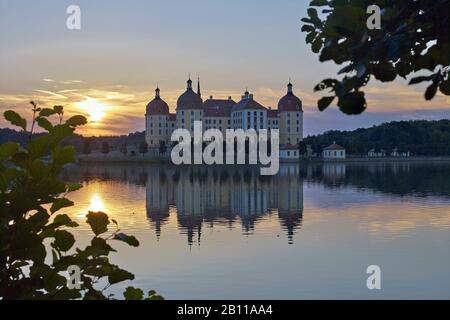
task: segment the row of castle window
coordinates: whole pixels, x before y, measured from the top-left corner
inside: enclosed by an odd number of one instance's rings
[[[162,133],[164,130],[159,129],[158,132],[159,135],[162,135]],[[152,130],[150,130],[150,135],[153,135],[154,133],[154,131]],[[167,135],[169,134],[167,128],[165,131],[166,136]]]
[[[297,119],[298,118],[300,117],[300,113],[297,112],[296,115]],[[194,111],[191,111],[190,114],[192,116],[194,116]],[[181,115],[183,116],[185,115],[184,111],[181,111]],[[255,111],[252,113],[256,116],[258,112],[256,111]],[[287,117],[291,117],[291,113],[287,113]],[[251,114],[251,111],[247,111],[247,114]],[[263,113],[264,112],[259,112],[262,117]],[[240,115],[243,113],[241,112],[237,113]]]
[[[153,128],[154,125],[152,121],[150,121],[149,124],[150,124],[150,128]],[[158,122],[158,126],[159,128],[163,127],[162,123],[160,122]],[[169,123],[167,121],[165,124],[166,129],[167,128],[169,127]],[[175,125],[173,122],[170,126],[173,128],[175,127]],[[156,127],[156,124],[155,125]]]
[[[216,122],[214,119],[214,122],[208,122],[207,126],[206,124],[206,129],[213,128],[215,127]],[[300,132],[300,129],[297,125],[296,129],[296,133]],[[287,130],[288,133],[290,133],[292,128],[288,127]],[[247,128],[250,129],[250,122],[247,123]],[[153,124],[151,122],[150,124],[150,128],[153,128]],[[153,129],[151,129],[150,132],[151,135],[153,135]],[[185,128],[184,124],[180,126],[182,127],[180,128]],[[222,122],[220,119],[219,122],[220,126],[222,123]],[[166,127],[167,129],[169,127],[167,123],[166,122]],[[174,124],[172,123],[171,127],[174,128]],[[161,129],[158,131],[161,136]],[[260,123],[260,128],[262,128],[262,123]],[[231,129],[230,125],[228,125],[228,129]],[[258,128],[256,127],[258,126],[254,125],[254,129]],[[168,134],[168,130],[166,129],[166,134]],[[160,122],[159,127],[161,128],[161,124]],[[274,124],[274,128],[276,129],[277,128]],[[191,125],[192,130],[193,130],[193,126]]]

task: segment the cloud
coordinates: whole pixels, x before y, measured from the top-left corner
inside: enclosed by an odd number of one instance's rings
[[[88,124],[79,130],[84,135],[119,134],[145,130],[144,114],[146,105],[154,98],[153,88],[116,84],[109,86],[98,86],[94,88],[79,80],[66,80],[73,85],[57,92],[50,84],[44,88],[35,89],[27,94],[0,94],[0,110],[13,109],[22,113],[27,117],[31,115],[30,111],[29,100],[33,100],[43,107],[51,107],[57,104],[65,105],[66,116],[81,114],[89,116],[88,111],[80,108],[78,103],[90,98],[107,107],[107,111],[100,122]],[[431,102],[424,101],[422,88],[414,87],[393,83],[388,85],[375,83],[365,88],[369,105],[368,110],[360,116],[346,116],[339,111],[336,106],[331,106],[324,112],[317,111],[316,102],[324,93],[303,92],[300,88],[294,87],[294,92],[303,100],[305,135],[315,134],[334,129],[339,130],[351,130],[362,127],[367,127],[384,122],[399,120],[427,119],[432,120],[446,118],[450,118],[449,98],[438,94]],[[275,89],[268,87],[258,87],[253,89],[249,88],[257,101],[266,106],[277,107],[279,99],[287,93],[285,88]],[[230,95],[235,101],[239,101],[243,90],[220,89],[216,90],[207,90],[203,89],[203,98],[207,99],[211,94],[215,98],[227,99]],[[175,112],[177,99],[184,92],[185,88],[162,88],[161,94],[163,99],[168,103],[171,112]],[[0,118],[0,126],[7,126],[6,122]]]
[[[38,92],[50,95],[61,99],[66,100],[67,98],[67,97],[58,93],[55,93],[50,91],[35,89],[36,92]]]
[[[82,84],[85,82],[81,80],[65,80],[63,81],[59,81],[60,84],[68,85],[73,84]]]

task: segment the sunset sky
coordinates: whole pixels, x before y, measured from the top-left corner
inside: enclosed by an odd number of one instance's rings
[[[200,74],[203,97],[227,98],[230,94],[237,101],[247,86],[259,102],[267,106],[276,107],[279,98],[285,94],[287,81],[291,78],[297,95],[304,101],[304,113],[305,135],[318,133],[332,129],[352,129],[394,120],[450,118],[450,98],[439,94],[430,103],[423,99],[424,86],[407,86],[403,79],[386,85],[372,79],[367,90],[369,107],[365,115],[354,117],[342,115],[334,107],[322,113],[317,110],[315,101],[322,96],[313,92],[314,85],[324,78],[335,75],[338,67],[330,63],[322,64],[305,43],[299,20],[306,15],[307,1],[289,0],[278,1],[242,0],[215,1],[209,0],[183,1],[179,0],[163,1],[133,0],[53,1],[0,0],[0,111],[12,109],[28,115],[28,100],[35,100],[42,106],[65,105],[68,114],[85,114],[91,122],[80,132],[85,135],[123,134],[144,130],[145,105],[154,97],[155,85],[159,83],[162,96],[174,112],[177,97],[184,91],[188,74],[194,79]],[[66,7],[74,3],[81,7],[81,30],[71,31],[66,28]],[[2,118],[0,128],[7,124]]]

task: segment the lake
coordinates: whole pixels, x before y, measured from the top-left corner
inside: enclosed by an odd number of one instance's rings
[[[331,163],[304,165],[282,164],[278,175],[272,177],[260,176],[258,168],[242,166],[216,167],[195,166],[79,165],[66,168],[62,178],[68,181],[83,183],[83,188],[69,196],[76,206],[64,211],[81,224],[76,233],[79,245],[85,245],[92,237],[85,216],[88,211],[104,211],[119,222],[122,231],[136,236],[142,244],[136,249],[119,243],[113,245],[119,252],[112,255],[112,261],[137,275],[135,281],[114,286],[113,292],[118,293],[130,284],[147,290],[154,289],[167,299],[353,299],[450,299],[450,164],[438,163],[418,164],[406,163],[375,163],[355,164]],[[381,290],[367,290],[368,265],[378,265],[381,269]]]

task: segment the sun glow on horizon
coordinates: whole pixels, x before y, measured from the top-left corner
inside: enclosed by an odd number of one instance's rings
[[[89,115],[89,121],[95,124],[98,124],[106,115],[106,113],[109,108],[109,107],[101,103],[99,103],[97,99],[89,97],[85,97],[87,98],[83,101],[78,102],[77,101],[76,106]]]

